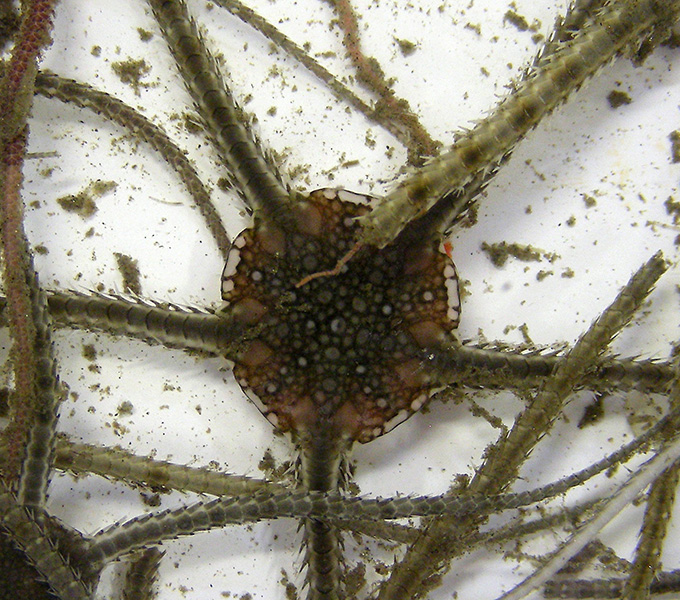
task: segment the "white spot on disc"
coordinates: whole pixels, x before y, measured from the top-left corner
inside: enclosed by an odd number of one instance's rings
[[[374,197],[362,194],[355,193],[347,190],[341,189],[337,189],[336,192],[338,198],[343,201],[349,202],[360,205],[365,205],[369,204],[373,201]]]
[[[383,428],[384,432],[386,433],[390,431],[395,427],[406,420],[410,414],[408,411],[401,409],[393,418],[386,422]]]

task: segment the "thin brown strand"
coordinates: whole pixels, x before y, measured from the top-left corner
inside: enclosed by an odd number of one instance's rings
[[[46,368],[51,371],[53,367],[47,330],[44,322],[34,321],[45,316],[44,300],[38,291],[37,276],[34,271],[23,226],[23,204],[19,193],[23,180],[22,170],[28,132],[25,122],[31,105],[38,56],[45,45],[49,43],[55,2],[48,0],[36,0],[26,4],[18,38],[0,84],[0,191],[2,198],[2,208],[0,216],[0,233],[5,265],[3,276],[7,297],[10,328],[13,341],[12,352],[14,366],[15,392],[10,408],[10,423],[3,432],[2,443],[9,449],[7,463],[2,467],[7,483],[12,486],[20,479],[20,501],[38,505],[44,501],[56,403],[53,396],[53,406],[39,406],[41,379]],[[23,465],[26,449],[29,442],[36,454],[24,470]],[[46,424],[47,428],[35,429],[36,419]]]
[[[44,505],[53,459],[54,444],[58,419],[57,411],[63,395],[57,373],[57,365],[53,352],[51,336],[51,320],[48,313],[46,296],[40,288],[31,260],[26,271],[29,277],[33,274],[33,281],[29,286],[33,314],[32,319],[35,331],[34,352],[36,371],[36,378],[34,382],[35,402],[30,430],[17,493],[18,500],[22,505],[38,507]]]
[[[37,66],[37,59],[43,48],[51,42],[50,37],[55,2],[51,0],[35,0],[25,3],[18,39],[14,46],[8,67],[0,82],[0,136],[3,146],[22,134],[32,102],[33,89]]]
[[[351,5],[350,0],[327,0],[339,16],[338,23],[343,33],[343,44],[358,74],[357,78],[367,89],[376,94],[379,100],[375,110],[376,114],[383,114],[391,121],[409,132],[409,141],[407,145],[409,161],[412,165],[422,165],[424,157],[436,156],[441,143],[433,140],[410,108],[407,101],[397,97],[394,91],[388,82],[375,58],[366,56],[362,50],[357,17]]]
[[[22,180],[21,167],[25,144],[25,137],[21,134],[18,139],[3,145],[4,154],[0,180],[3,203],[0,225],[2,229],[2,243],[5,266],[3,273],[4,286],[7,294],[8,316],[13,342],[12,349],[15,392],[10,403],[10,422],[3,432],[3,445],[9,450],[3,470],[7,482],[17,481],[20,473],[33,416],[33,409],[35,405],[35,391],[33,383],[36,379],[37,371],[33,350],[36,336],[35,326],[30,317],[32,313],[30,293],[25,276],[27,257],[27,245],[23,231],[23,210],[19,194]]]
[[[362,247],[361,243],[357,243],[341,258],[333,269],[319,272],[311,274],[303,278],[294,287],[299,288],[318,278],[329,277],[335,276],[339,274],[346,263],[350,261],[353,257]]]
[[[361,113],[368,119],[378,124],[400,141],[403,145],[408,147],[410,142],[410,133],[392,120],[387,112],[376,110],[362,100],[341,82],[337,78],[293,41],[257,13],[237,0],[215,0],[215,4],[224,8],[261,33],[270,40],[278,47],[282,49],[318,78],[323,83],[340,99]]]

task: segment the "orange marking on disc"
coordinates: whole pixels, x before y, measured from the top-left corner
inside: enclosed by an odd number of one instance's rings
[[[422,364],[420,360],[414,359],[410,359],[400,364],[396,365],[395,370],[404,386],[411,388],[416,388],[422,385],[423,381]]]
[[[252,298],[245,298],[234,304],[234,314],[243,324],[251,325],[259,322],[268,309],[260,302]]]
[[[444,332],[438,324],[432,321],[420,321],[409,325],[408,328],[417,343],[424,347],[433,345],[442,340]]]
[[[223,297],[236,318],[245,325],[245,341],[233,360],[236,380],[279,430],[299,432],[327,426],[355,441],[366,442],[401,423],[426,403],[434,389],[427,373],[429,348],[456,327],[458,312],[449,309],[449,300],[458,305],[457,275],[449,258],[450,243],[442,248],[436,237],[410,230],[382,249],[358,243],[362,228],[357,220],[369,211],[368,206],[346,201],[354,194],[329,189],[312,192],[294,211],[293,225],[281,226],[256,219],[254,229],[242,233],[234,243],[236,248],[223,275]]]
[[[323,220],[323,216],[317,207],[308,202],[306,202],[296,210],[296,220],[299,230],[313,236],[319,236],[322,230]]]
[[[270,254],[279,254],[285,252],[285,234],[279,229],[275,227],[262,226],[258,231],[257,236],[257,240],[261,245],[264,250]]]
[[[247,343],[245,350],[240,355],[239,360],[248,367],[257,367],[268,361],[273,354],[273,352],[267,344],[257,340]]]

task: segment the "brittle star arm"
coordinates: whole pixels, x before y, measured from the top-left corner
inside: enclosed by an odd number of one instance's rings
[[[606,525],[643,490],[652,483],[665,471],[670,468],[680,457],[680,437],[640,468],[607,502],[598,513],[565,543],[550,559],[547,563],[511,591],[501,596],[498,600],[520,600],[544,584],[589,542],[594,538],[597,533]]]
[[[460,343],[454,340],[428,349],[427,364],[431,376],[437,383],[459,387],[494,389],[513,389],[517,391],[526,391],[537,388],[555,369],[564,356],[558,353],[548,353],[530,348],[515,348],[491,344]],[[596,359],[583,376],[578,387],[597,392],[609,392],[613,390],[635,390],[651,393],[666,393],[674,375],[674,368],[671,362],[653,360],[625,359],[603,356]]]
[[[498,496],[492,499],[488,497],[483,501],[491,504],[477,503],[476,510],[499,511],[538,502],[564,494],[571,489],[581,485],[605,471],[623,464],[648,445],[667,438],[669,433],[677,432],[680,421],[680,409],[676,408],[635,439],[598,461],[585,468],[546,485],[528,491]],[[356,522],[357,527],[345,527],[363,532],[362,526],[366,528],[365,534],[384,539],[391,539],[405,543],[414,543],[417,539],[420,532],[416,529],[394,532],[397,537],[388,537],[393,531],[387,531],[387,536],[380,535],[379,527],[370,528],[371,522]],[[480,544],[490,536],[494,537],[493,531],[482,534],[474,532],[465,538],[466,551],[472,551],[476,545],[471,542],[474,537]],[[540,527],[540,518],[532,527]],[[536,530],[528,527],[526,533]],[[502,537],[501,529],[497,534]],[[355,520],[347,522],[354,524]]]
[[[51,344],[50,324],[45,295],[40,288],[23,227],[23,204],[20,192],[23,181],[22,171],[28,136],[26,120],[31,106],[38,56],[50,38],[55,4],[52,0],[25,2],[18,37],[0,84],[0,239],[4,261],[3,282],[8,298],[8,318],[13,341],[11,350],[14,369],[14,388],[9,407],[9,423],[1,432],[0,445],[3,451],[0,486],[0,545],[7,581],[14,577],[14,589],[20,589],[21,577],[35,568],[53,591],[63,598],[85,599],[90,597],[90,591],[70,565],[68,560],[58,549],[43,526],[46,522],[42,509],[51,472],[58,406],[61,396]]]
[[[541,437],[545,435],[560,412],[565,400],[595,359],[602,353],[616,333],[628,322],[668,266],[658,253],[638,271],[611,304],[560,362],[556,369],[539,390],[531,403],[515,421],[514,427],[489,449],[484,463],[477,472],[469,487],[469,493],[498,494],[514,481],[525,458]],[[410,548],[402,561],[396,566],[387,582],[382,586],[379,596],[381,600],[391,600],[426,590],[429,576],[443,569],[460,550],[458,541],[477,528],[481,520],[472,518],[463,522],[444,518],[434,520],[428,527],[426,533]]]
[[[457,519],[525,506],[560,494],[632,456],[634,452],[672,424],[677,424],[680,412],[676,410],[660,421],[650,430],[629,444],[587,468],[555,482],[534,490],[495,496],[461,494],[456,496],[448,494],[431,497],[410,497],[379,499],[369,499],[358,497],[346,498],[337,493],[324,493],[301,491],[285,491],[273,493],[260,491],[252,495],[203,501],[182,508],[143,515],[104,530],[93,537],[85,554],[85,560],[100,566],[145,545],[231,524],[242,524],[259,520],[284,517],[301,518],[313,517],[337,520],[360,518],[374,520],[394,519],[406,517],[448,515]]]
[[[472,552],[481,546],[500,545],[509,540],[518,539],[537,532],[547,530],[563,524],[573,522],[577,515],[591,509],[594,502],[587,502],[572,508],[564,509],[552,514],[546,514],[529,522],[513,523],[483,532],[471,534],[465,541],[467,551]],[[386,521],[365,521],[355,519],[351,520],[335,521],[339,529],[385,541],[406,544],[413,544],[421,534],[421,528],[414,525],[403,525]]]
[[[662,587],[657,577],[660,566],[660,559],[676,495],[680,468],[680,463],[676,461],[652,482],[647,493],[645,511],[637,545],[629,573],[625,580],[621,579],[608,585],[612,591],[617,590],[615,596],[627,600],[633,600],[643,597],[648,597],[654,590],[665,589],[670,592],[673,579],[666,576]],[[669,391],[669,399],[671,407],[677,407],[680,402],[680,360],[674,359],[675,375]],[[588,583],[580,581],[580,586],[583,590],[583,595],[577,597],[597,597],[597,589],[602,587],[603,582],[596,580],[589,583],[591,591],[587,593]],[[663,432],[666,442],[678,431],[678,423],[673,420]],[[678,585],[677,577],[674,584]],[[549,587],[557,589],[554,585]]]
[[[55,324],[102,331],[115,335],[122,335],[161,344],[167,347],[201,351],[224,356],[241,338],[244,332],[243,327],[227,314],[197,311],[151,303],[142,303],[123,298],[81,294],[74,292],[50,292],[48,296],[48,307]],[[488,344],[480,345],[452,341],[430,349],[426,360],[432,379],[443,385],[495,388],[509,385],[519,390],[535,388],[552,372],[561,359],[561,355],[545,354],[538,350],[525,349],[521,350]],[[664,393],[673,377],[673,367],[669,362],[601,357],[595,361],[582,380],[580,387],[596,391],[607,391],[613,389],[635,389],[648,392]],[[4,311],[6,299],[0,298],[0,316]]]
[[[216,62],[204,45],[195,23],[189,16],[185,3],[181,0],[148,0],[176,62],[181,75],[198,108],[199,113],[206,124],[213,140],[227,167],[236,181],[246,203],[254,212],[261,211],[273,222],[285,223],[291,218],[287,213],[291,203],[290,196],[273,168],[268,162],[245,122],[242,115],[216,67]]]
[[[649,594],[650,587],[655,574],[659,569],[661,555],[676,497],[677,487],[680,480],[680,463],[676,462],[653,481],[648,492],[644,516],[630,574],[626,582],[621,596],[623,600],[634,600]],[[680,406],[680,359],[674,359],[675,377],[670,387],[669,398],[671,407]]]
[[[71,566],[68,559],[56,546],[49,537],[41,525],[27,508],[19,504],[4,482],[0,481],[0,523],[13,543],[25,553],[28,559],[60,599],[87,600],[91,597],[92,590],[85,585]],[[12,573],[2,573],[11,579]]]
[[[231,244],[228,235],[216,210],[212,203],[209,193],[199,177],[194,167],[181,149],[166,135],[164,131],[136,110],[120,100],[106,93],[74,80],[62,77],[47,71],[37,73],[35,91],[48,98],[54,98],[66,103],[70,103],[82,108],[87,108],[123,127],[157,151],[176,172],[190,193],[222,255],[226,260]]]
[[[45,501],[53,459],[56,430],[58,418],[57,413],[63,394],[57,374],[57,364],[52,350],[51,331],[51,322],[48,312],[46,295],[39,287],[37,274],[32,270],[33,262],[29,259],[26,273],[28,281],[35,337],[33,342],[35,366],[34,397],[26,397],[16,384],[14,391],[15,401],[25,406],[18,410],[26,409],[32,420],[16,496],[21,505],[33,507],[42,507]]]
[[[156,548],[148,548],[140,551],[136,557],[132,560],[125,577],[125,591],[124,600],[148,600],[156,597],[153,587],[158,575],[158,569],[164,553]]]
[[[378,521],[388,519],[445,515],[455,518],[462,518],[475,514],[520,507],[533,503],[531,493],[509,494],[496,497],[480,496],[453,497],[447,494],[433,497],[407,497],[380,499],[346,498],[337,493],[299,491],[274,494],[265,493],[203,501],[177,509],[145,514],[99,532],[90,540],[84,559],[98,568],[139,548],[171,539],[233,524],[245,524],[262,520],[281,518],[339,520],[358,518]],[[532,494],[540,497],[542,489]]]
[[[479,198],[480,194],[492,180],[502,165],[509,160],[514,149],[514,144],[497,161],[476,172],[470,174],[470,178],[464,185],[456,187],[437,200],[432,210],[439,213],[438,220],[438,229],[442,235],[447,235],[452,227]],[[521,78],[519,84],[511,84],[514,91],[537,76],[537,71],[546,63],[551,60],[553,55],[567,42],[573,39],[580,30],[605,4],[605,0],[576,0],[568,9],[564,18],[558,18],[551,33],[534,60],[527,68]]]
[[[185,492],[193,492],[218,496],[231,496],[266,491],[273,493],[285,491],[285,487],[279,484],[249,477],[219,472],[206,468],[191,467],[140,456],[119,448],[110,448],[87,444],[73,442],[62,436],[57,439],[54,467],[80,474],[96,474],[106,477],[151,486],[159,486]]]
[[[217,355],[228,356],[232,346],[238,342],[243,334],[244,329],[242,324],[237,322],[233,315],[226,315],[182,309],[178,307],[166,307],[151,303],[144,304],[121,298],[85,295],[76,293],[52,292],[48,298],[48,306],[53,317],[59,324],[103,331],[116,335],[123,335],[161,344],[167,347],[202,351]]]
[[[614,337],[630,320],[667,268],[667,264],[659,252],[640,268],[610,305],[568,352],[552,374],[544,383],[529,407],[519,416],[507,437],[499,441],[490,452],[471,485],[471,490],[487,493],[501,490],[516,477],[520,466],[530,450],[547,431],[561,411],[564,402],[588,368],[606,348]],[[516,457],[509,463],[501,456],[507,452]]]
[[[627,580],[621,577],[603,579],[583,579],[553,580],[546,583],[542,591],[543,597],[548,598],[582,599],[591,598],[599,599],[604,598],[620,598]],[[667,598],[666,594],[680,591],[680,570],[659,572],[653,579],[649,588],[650,597],[662,596]]]
[[[23,211],[19,189],[21,180],[20,165],[26,138],[20,134],[19,142],[6,145],[8,162],[3,165],[6,169],[0,177],[3,198],[2,215],[2,244],[5,261],[4,282],[8,294],[7,301],[8,319],[14,342],[11,350],[14,358],[14,388],[10,404],[10,423],[2,432],[1,446],[7,449],[3,469],[8,486],[12,484],[12,473],[18,474],[17,499],[19,505],[37,507],[44,506],[51,467],[58,408],[62,395],[57,373],[57,365],[52,351],[51,322],[48,312],[46,295],[40,288],[22,225]]]
[[[518,84],[511,84],[511,89],[515,90],[533,79],[541,66],[551,60],[554,54],[567,42],[573,39],[587,22],[592,20],[593,15],[604,6],[606,0],[577,0],[569,6],[564,17],[558,17],[553,30],[533,61],[524,72]],[[489,165],[484,169],[472,174],[471,178],[465,185],[456,187],[437,200],[437,205],[442,212],[440,231],[444,236],[470,206],[478,199],[479,195],[492,180],[502,165],[509,160],[514,150],[514,145],[504,153],[496,163]]]
[[[57,441],[54,464],[56,468],[83,474],[87,473],[149,485],[218,496],[233,496],[266,491],[276,495],[287,491],[282,485],[246,477],[231,475],[202,468],[189,467],[138,456],[121,449],[99,447],[94,445],[71,442],[62,435]],[[658,439],[659,434],[675,427],[680,413],[676,410],[662,419],[654,426],[631,442],[585,469],[540,488],[498,500],[494,508],[510,507],[511,503],[532,503],[561,494],[581,484],[615,465],[622,464],[649,442]],[[388,524],[374,521],[340,521],[339,526],[383,539],[392,539],[403,543],[415,541],[413,536],[395,526],[386,531],[383,526]]]
[[[516,144],[523,137],[604,65],[618,54],[638,43],[641,38],[647,38],[657,28],[667,31],[670,23],[676,22],[680,10],[680,2],[651,0],[630,1],[610,3],[572,39],[562,44],[547,61],[539,61],[531,77],[527,78],[483,120],[457,140],[452,149],[433,160],[390,192],[376,208],[362,218],[363,231],[359,243],[382,248],[392,241],[412,218],[425,213],[444,195],[453,190],[461,190],[472,181],[495,169]]]
[[[15,390],[10,402],[10,422],[2,432],[1,445],[8,450],[2,468],[6,485],[15,490],[20,505],[40,507],[44,504],[49,477],[57,418],[57,408],[61,398],[50,336],[50,325],[45,296],[40,289],[23,226],[23,203],[20,192],[23,181],[22,169],[28,137],[27,116],[30,109],[38,55],[49,38],[53,17],[53,2],[34,2],[25,7],[18,40],[0,82],[0,196],[0,238],[4,260],[3,281],[7,294],[8,318],[13,340],[12,348]]]
[[[199,503],[179,509],[146,515],[109,528],[94,538],[83,560],[88,562],[98,555],[99,566],[146,543],[152,543],[182,535],[187,535],[207,528],[220,527],[230,523],[244,523],[265,518],[322,516],[331,519],[350,519],[363,518],[375,520],[427,515],[448,514],[458,517],[520,507],[561,494],[610,468],[627,460],[637,451],[664,432],[675,428],[679,420],[680,410],[676,409],[639,437],[601,460],[578,472],[535,490],[493,497],[468,495],[386,499],[343,498],[337,494],[325,494],[287,491],[279,485],[261,484],[255,495]],[[134,465],[121,476],[149,482],[147,465],[143,464],[141,470]],[[150,468],[163,474],[160,479],[152,472],[151,480],[163,484],[174,483],[172,474],[166,475],[166,463]],[[199,487],[195,490],[214,494],[223,491],[216,487],[209,489]],[[63,444],[63,452],[71,452],[75,446]],[[71,464],[68,456],[63,466]],[[249,485],[250,492],[257,489]],[[183,483],[178,487],[188,489]]]
[[[162,462],[135,456],[122,450],[102,448],[84,444],[75,444],[61,438],[58,443],[55,461],[55,467],[83,473],[87,472],[152,485],[160,485],[183,491],[192,491],[214,495],[259,494],[271,503],[274,497],[282,513],[278,516],[306,516],[311,509],[309,504],[296,503],[298,513],[283,512],[290,511],[291,494],[281,485]],[[351,517],[354,521],[364,513],[374,521],[366,522],[370,528],[365,533],[375,535],[369,523],[381,524],[376,520],[376,505],[386,512],[393,509],[393,516],[414,516],[419,511],[435,515],[442,506],[442,500],[446,505],[446,512],[464,516],[473,510],[477,514],[519,507],[559,495],[603,472],[630,459],[637,451],[666,431],[675,430],[679,419],[680,410],[676,409],[643,434],[628,444],[586,468],[552,483],[530,491],[494,497],[477,498],[447,496],[417,499],[410,503],[408,499],[399,499],[394,503],[388,499],[371,504],[359,498],[352,499],[352,506],[345,507],[315,499],[314,510],[328,512],[324,515],[337,519]],[[237,520],[241,504],[250,504],[252,497],[230,500],[230,518]],[[250,512],[248,520],[277,516],[272,509],[265,506],[262,513]],[[120,546],[120,553],[124,554],[141,544],[136,537],[133,544],[128,537],[122,536],[131,546]],[[92,550],[88,550],[81,562],[88,564]],[[169,533],[166,525],[163,529],[170,538],[176,534]],[[400,541],[412,541],[412,535]],[[173,512],[180,516],[183,508]],[[378,528],[379,537],[383,537],[382,530]],[[192,512],[200,509],[187,507]],[[145,540],[150,543],[159,539]],[[94,571],[105,565],[101,563]],[[184,534],[193,533],[185,529]]]
[[[231,496],[264,491],[283,493],[286,488],[277,484],[241,476],[237,476],[202,468],[189,467],[138,456],[121,449],[100,447],[94,445],[74,443],[62,436],[57,441],[54,464],[55,468],[69,471],[79,474],[94,474],[135,483],[218,496]],[[668,417],[628,445],[588,468],[543,488],[531,491],[531,500],[535,501],[561,493],[599,473],[623,462],[645,444],[656,437],[669,418]],[[417,528],[381,521],[354,520],[335,521],[340,529],[358,533],[383,540],[407,544],[415,541],[420,533]],[[467,538],[466,543],[470,551],[480,544],[497,543],[509,538],[516,538],[574,518],[572,508],[550,517],[543,517],[534,522],[514,526],[509,529],[493,530],[475,539]],[[143,565],[131,565],[127,579],[135,578],[134,574]],[[149,582],[140,574],[135,580],[141,585]],[[139,561],[149,560],[145,553]]]

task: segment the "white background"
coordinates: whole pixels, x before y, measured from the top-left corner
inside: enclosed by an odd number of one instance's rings
[[[534,342],[552,347],[574,341],[640,265],[660,248],[673,264],[634,323],[615,342],[614,351],[625,356],[667,357],[678,334],[678,230],[663,206],[669,195],[676,195],[680,166],[671,164],[668,133],[680,127],[678,50],[661,48],[639,69],[620,59],[527,137],[483,197],[476,227],[454,231],[453,256],[466,287],[460,336],[521,343],[521,333],[505,327],[526,324]],[[218,305],[221,262],[217,249],[179,179],[151,148],[89,111],[37,97],[31,121],[31,152],[50,154],[28,160],[25,200],[41,204],[26,211],[30,242],[46,246],[49,254],[36,258],[43,286],[52,289],[123,291],[113,252],[129,254],[139,261],[144,297],[199,306]],[[198,358],[133,341],[73,331],[59,331],[55,336],[62,377],[74,394],[62,405],[60,429],[85,442],[122,446],[137,453],[197,466],[216,464],[225,471],[261,477],[258,463],[269,448],[279,462],[295,458],[293,449],[243,396],[224,361]],[[357,2],[364,51],[377,59],[435,139],[450,143],[455,133],[485,115],[538,49],[530,36],[502,19],[510,5],[492,0],[468,2]],[[394,138],[349,109],[291,59],[270,49],[270,42],[219,8],[198,1],[189,4],[213,49],[223,55],[235,94],[258,119],[258,131],[266,146],[288,157],[282,168],[306,167],[293,186],[307,191],[332,185],[378,195],[390,188],[404,163],[406,153]],[[141,1],[85,2],[61,0],[52,44],[43,66],[112,93],[160,124],[197,164],[232,237],[248,223],[237,195],[218,191],[215,181],[224,174],[204,136],[189,133],[173,117],[193,110],[149,10]],[[298,523],[284,520],[250,527],[235,527],[165,544],[159,599],[210,599],[249,593],[256,599],[285,598],[281,569],[301,589]],[[497,432],[462,405],[438,404],[354,454],[357,481],[363,494],[442,493],[456,474],[470,474]],[[622,397],[606,398],[606,420],[583,431],[575,427],[590,397],[582,394],[568,406],[568,415],[528,462],[521,486],[533,487],[581,467],[632,438]],[[50,489],[50,510],[86,534],[147,510],[136,490],[95,477],[80,479],[56,473]],[[248,2],[299,44],[311,43],[311,53],[341,79],[353,76],[329,5],[315,0]],[[532,564],[477,553],[457,563],[433,598],[492,598],[531,571]],[[483,241],[528,244],[560,256],[554,263],[510,261],[496,269],[479,247]],[[88,219],[62,211],[55,199],[78,192],[97,179],[116,181],[117,189],[97,200],[98,212]],[[641,509],[635,509],[608,528],[603,539],[629,558],[636,536]],[[143,57],[152,68],[138,94],[114,75],[111,64]],[[557,13],[552,2],[515,2],[518,11],[547,34]],[[477,391],[475,399],[510,423],[521,404],[511,397]],[[611,110],[605,97],[613,88],[629,93],[633,103]],[[93,373],[82,355],[82,344],[95,344],[99,372]],[[663,558],[668,569],[678,568],[680,547],[670,544]],[[163,507],[174,507],[193,500],[189,495],[162,495]],[[403,57],[395,37],[417,44],[414,55]],[[116,410],[123,400],[134,404],[132,416],[117,417]],[[375,578],[371,551],[364,554],[369,579]],[[154,32],[152,41],[140,42],[138,27]],[[105,579],[98,597],[116,598]],[[586,208],[584,194],[597,198],[596,207]],[[353,159],[360,165],[342,169],[339,164]],[[609,483],[598,482],[595,493],[603,493]],[[540,269],[554,273],[537,282]],[[101,57],[91,55],[95,44],[101,47]],[[377,557],[390,565],[390,553]],[[572,268],[573,279],[560,276]]]

